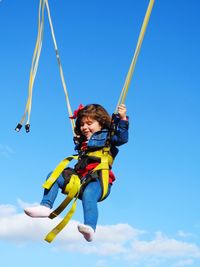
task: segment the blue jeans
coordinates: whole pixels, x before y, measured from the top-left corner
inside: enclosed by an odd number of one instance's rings
[[[95,231],[97,223],[98,217],[98,206],[97,204],[101,196],[102,190],[101,185],[99,179],[96,180],[91,182],[86,186],[82,195],[82,202],[84,218],[84,224],[91,226]],[[59,188],[62,189],[64,185],[64,179],[61,174],[56,181],[49,190],[45,189],[44,192],[43,198],[41,202],[41,205],[47,206],[51,208],[52,208],[55,200],[57,196],[59,189]],[[111,189],[111,185],[109,183],[109,188],[108,193],[106,197],[107,198],[110,193]],[[47,178],[47,180],[50,175],[50,173]]]

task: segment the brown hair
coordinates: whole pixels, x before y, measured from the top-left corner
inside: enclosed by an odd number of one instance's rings
[[[110,128],[111,118],[107,111],[100,105],[98,104],[88,104],[82,109],[78,111],[77,118],[75,124],[75,133],[79,136],[81,136],[81,130],[80,132],[81,122],[83,117],[89,117],[99,122],[100,126],[104,129],[108,129]]]

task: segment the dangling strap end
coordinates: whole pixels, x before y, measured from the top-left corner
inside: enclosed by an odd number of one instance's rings
[[[56,235],[52,232],[51,232],[43,239],[49,243],[51,243],[54,239]]]
[[[30,124],[26,124],[25,127],[26,133],[30,132]]]
[[[20,123],[18,123],[15,129],[15,131],[19,132],[21,130],[22,126],[22,124]]]

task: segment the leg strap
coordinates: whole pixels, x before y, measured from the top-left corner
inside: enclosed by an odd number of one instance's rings
[[[71,218],[76,208],[76,203],[78,195],[80,188],[80,180],[78,176],[79,175],[72,174],[70,180],[65,189],[65,193],[69,194],[68,195],[65,199],[59,206],[59,207],[52,212],[49,217],[50,218],[52,219],[59,215],[71,201],[74,197],[76,197],[72,206],[70,210],[64,218],[53,230],[49,232],[45,238],[46,241],[50,243],[63,228],[64,228]],[[61,174],[66,167],[67,167],[71,160],[76,159],[78,159],[78,155],[74,155],[66,158],[59,163],[50,176],[42,186],[46,189],[50,189],[53,184]]]
[[[101,156],[101,161],[97,166],[97,167],[93,169],[93,173],[99,170],[100,170],[100,174],[101,173],[99,178],[101,183],[102,189],[102,194],[100,200],[100,201],[104,200],[108,192],[109,178],[109,167],[108,156],[107,152],[103,152],[105,153]]]
[[[49,218],[53,219],[54,218],[60,214],[72,200],[75,196],[75,199],[70,210],[69,211],[62,221],[51,231],[49,232],[45,238],[46,241],[50,243],[57,235],[67,224],[73,215],[76,209],[76,203],[79,193],[81,185],[78,175],[76,175],[72,174],[69,182],[66,187],[64,191],[67,195],[68,194],[64,201],[58,206],[58,208],[53,211],[49,216]]]
[[[78,155],[72,155],[74,156],[70,156],[61,161],[56,167],[50,176],[45,182],[43,185],[44,188],[46,189],[50,189],[53,184],[57,179],[59,176],[72,160],[75,159],[77,160],[78,159]]]

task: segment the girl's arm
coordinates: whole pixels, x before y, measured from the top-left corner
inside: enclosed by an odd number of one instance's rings
[[[114,122],[116,125],[116,129],[114,134],[111,138],[111,143],[116,146],[119,146],[124,144],[128,142],[128,133],[129,123],[128,118],[126,114],[126,106],[123,104],[122,104],[118,106],[118,113],[117,117]]]

